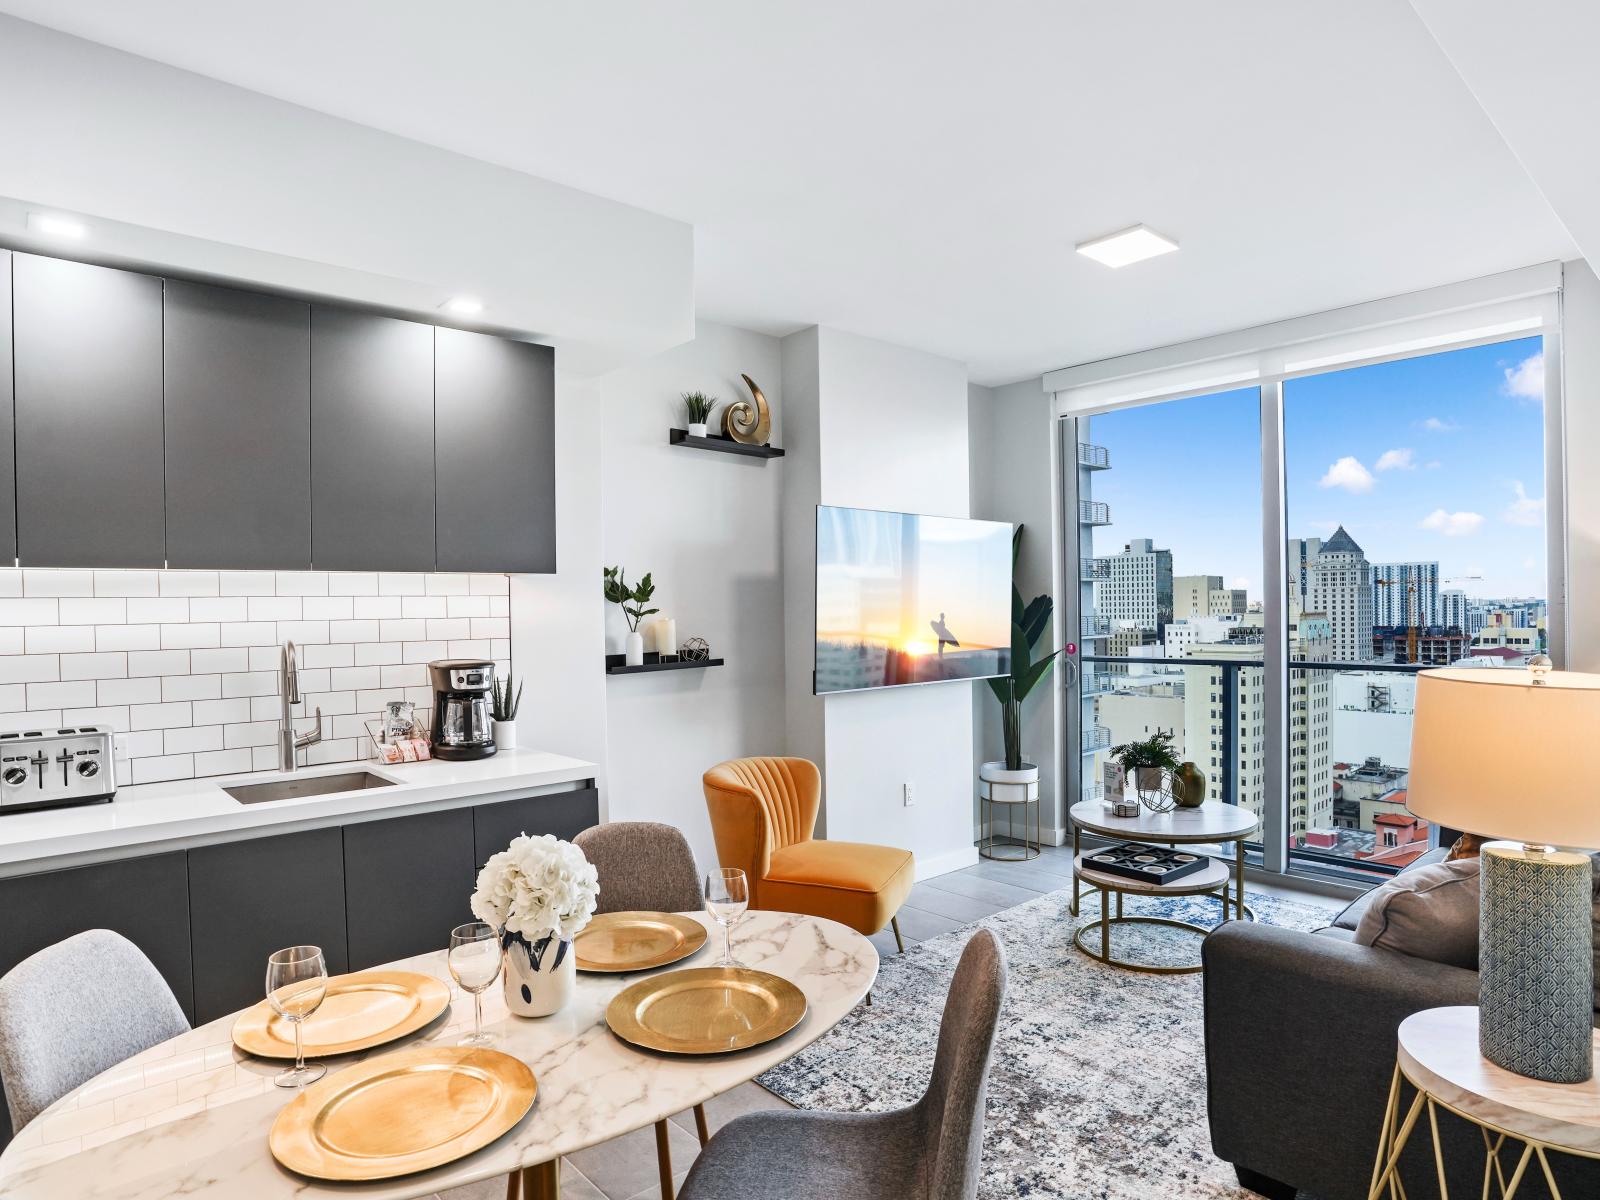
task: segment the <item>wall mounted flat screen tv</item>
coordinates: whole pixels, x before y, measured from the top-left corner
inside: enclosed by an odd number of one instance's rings
[[[1012,526],[1006,523],[826,506],[817,507],[816,616],[814,691],[817,695],[885,687],[984,678],[1010,673]]]

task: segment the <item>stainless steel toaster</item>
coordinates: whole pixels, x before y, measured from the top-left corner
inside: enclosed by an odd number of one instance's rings
[[[0,733],[0,815],[14,812],[110,801],[116,792],[113,731],[108,726],[90,725],[67,728]]]

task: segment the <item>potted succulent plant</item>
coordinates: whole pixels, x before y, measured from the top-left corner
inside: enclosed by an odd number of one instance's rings
[[[1031,657],[1050,620],[1054,604],[1049,595],[1041,594],[1025,604],[1017,586],[1013,582],[1010,669],[1009,675],[989,679],[988,683],[1001,705],[1005,759],[980,764],[979,777],[989,788],[989,794],[997,799],[1036,799],[1039,771],[1037,764],[1026,761],[1021,745],[1021,712],[1023,702],[1037,684],[1047,676],[1060,650],[1052,651],[1036,662]],[[1019,523],[1013,535],[1013,564],[1014,572],[1024,528]]]
[[[522,692],[522,683],[517,683],[513,692],[513,677],[508,673],[504,680],[496,680],[492,687],[491,711],[494,740],[499,749],[511,749],[517,746],[517,728],[516,719]]]
[[[519,1017],[542,1017],[558,1012],[570,1000],[575,983],[575,954],[571,941],[585,928],[594,914],[599,887],[596,869],[577,846],[549,835],[518,835],[505,850],[491,856],[479,874],[471,900],[472,914],[498,932],[504,957],[504,994],[508,1010]]]
[[[619,605],[630,628],[625,643],[625,664],[631,666],[638,666],[643,664],[643,638],[638,624],[644,617],[659,612],[655,607],[645,608],[655,591],[651,575],[648,571],[637,584],[631,587],[626,584],[624,569],[619,567],[604,567],[604,594],[606,601]]]
[[[682,392],[682,399],[686,409],[688,418],[687,430],[690,436],[705,438],[708,434],[708,424],[709,418],[717,402],[715,398],[698,391]]]
[[[1136,790],[1149,807],[1150,798],[1163,794],[1166,774],[1180,770],[1180,764],[1172,749],[1174,735],[1167,731],[1158,731],[1147,739],[1133,741],[1113,747],[1112,756],[1124,769],[1127,775],[1134,780]]]

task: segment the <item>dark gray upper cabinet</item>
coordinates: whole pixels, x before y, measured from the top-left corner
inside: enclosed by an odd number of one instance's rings
[[[18,555],[23,566],[161,567],[165,558],[162,405],[162,281],[140,274],[18,253],[13,259],[16,504]]]
[[[304,302],[232,289],[170,280],[166,283],[164,332],[167,560],[172,568],[310,568],[311,561],[310,309]]]
[[[555,572],[554,403],[553,351],[547,347],[446,328],[435,329],[435,435],[437,492],[436,551],[439,570],[544,573]]]
[[[432,571],[435,567],[434,528],[434,461],[433,327],[396,319],[316,306],[311,313],[311,367],[312,559],[317,570],[385,570]]]
[[[13,392],[11,281],[12,254],[0,248],[0,448],[14,445],[15,430]],[[16,555],[15,459],[0,452],[0,566],[9,565]]]

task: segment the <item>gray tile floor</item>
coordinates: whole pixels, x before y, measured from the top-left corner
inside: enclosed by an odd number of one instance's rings
[[[898,917],[907,944],[933,938],[1046,893],[1071,887],[1071,848],[1045,846],[1039,858],[1026,862],[983,861],[960,870],[917,883]],[[563,1200],[656,1200],[659,1189],[653,1130],[647,1128],[570,1156],[563,1163],[561,1180]],[[787,1103],[751,1082],[707,1103],[708,1123],[713,1132],[732,1117],[747,1112],[788,1108]],[[699,1151],[692,1114],[686,1112],[671,1118],[670,1141],[675,1179],[680,1183]],[[505,1180],[495,1180],[445,1193],[440,1200],[503,1200]],[[1338,907],[1339,903],[1291,887],[1250,881],[1249,889]],[[887,929],[871,938],[882,956],[896,954],[894,934]]]

